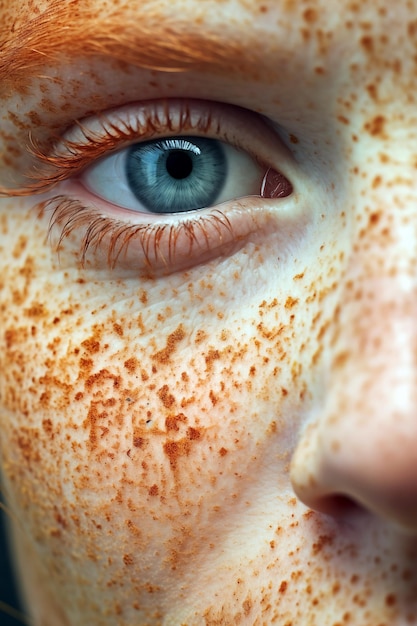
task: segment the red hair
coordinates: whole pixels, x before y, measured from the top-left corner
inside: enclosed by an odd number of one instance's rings
[[[247,75],[259,72],[260,55],[248,41],[243,42],[233,35],[232,28],[225,37],[225,26],[220,33],[210,29],[196,18],[192,21],[176,16],[175,21],[169,20],[167,15],[154,8],[144,0],[140,0],[143,17],[135,15],[135,21],[129,20],[128,3],[117,9],[116,3],[110,13],[105,14],[90,0],[52,0],[47,9],[39,15],[34,15],[15,29],[1,33],[0,54],[0,84],[2,89],[23,90],[30,78],[35,76],[46,66],[56,66],[62,56],[71,60],[95,56],[110,57],[135,66],[166,71],[185,71],[189,69],[224,74],[226,68],[229,73]]]

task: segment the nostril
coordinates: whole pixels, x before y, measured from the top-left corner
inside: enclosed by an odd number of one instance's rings
[[[346,518],[356,516],[362,512],[364,512],[364,510],[356,501],[349,497],[342,494],[334,494],[319,498],[312,507],[325,514],[330,515],[335,518]]]

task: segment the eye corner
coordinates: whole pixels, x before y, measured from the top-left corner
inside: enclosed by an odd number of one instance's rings
[[[262,181],[261,192],[261,197],[269,199],[273,199],[286,198],[293,195],[294,189],[292,182],[283,174],[272,168],[268,168]]]

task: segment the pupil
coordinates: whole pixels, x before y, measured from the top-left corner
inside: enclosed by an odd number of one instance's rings
[[[191,173],[193,169],[193,164],[192,159],[186,151],[182,150],[172,150],[166,160],[166,168],[171,177],[180,180],[187,178]]]

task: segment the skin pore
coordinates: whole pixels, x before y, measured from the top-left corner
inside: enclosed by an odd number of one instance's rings
[[[417,625],[417,432],[416,408],[417,144],[417,40],[416,3],[387,1],[191,0],[24,2],[2,2],[0,164],[0,453],[1,485],[10,513],[10,536],[28,613],[36,626],[114,625],[213,626],[217,625],[390,626]],[[207,133],[250,153],[255,167],[278,173],[289,183],[281,197],[244,186],[244,179],[219,207],[177,217],[131,213],[86,190],[80,179],[94,161],[156,133],[158,137],[190,135],[205,110]],[[154,124],[159,105],[163,111],[186,111],[184,129]],[[126,135],[140,109],[148,120],[134,138]],[[81,150],[81,166],[74,166],[74,148]],[[120,130],[106,135],[109,118]]]

